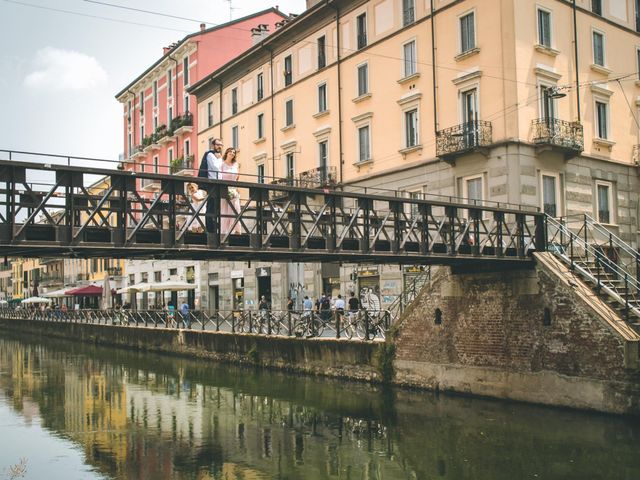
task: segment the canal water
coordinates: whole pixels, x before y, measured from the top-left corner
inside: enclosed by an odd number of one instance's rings
[[[27,479],[220,479],[227,480],[272,479],[473,479],[477,480],[524,479],[640,479],[640,424],[634,419],[479,399],[441,396],[257,370],[56,340],[20,339],[0,332],[0,479],[11,478],[10,468],[24,464]]]

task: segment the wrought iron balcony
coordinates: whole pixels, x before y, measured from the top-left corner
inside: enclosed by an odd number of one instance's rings
[[[189,112],[187,112],[183,115],[175,118],[170,122],[169,136],[178,135],[182,133],[187,133],[192,131],[193,123],[193,115]]]
[[[44,274],[40,276],[40,280],[39,282],[41,286],[49,286],[56,285],[64,283],[64,277],[62,273],[52,273],[50,274]]]
[[[335,166],[327,166],[325,167],[321,167],[303,172],[299,176],[299,186],[305,188],[321,188],[335,185],[337,183],[336,170]]]
[[[441,130],[436,133],[436,156],[443,158],[452,157],[480,149],[486,147],[492,143],[492,127],[491,122],[478,120],[478,121],[467,122],[456,126]]]
[[[640,145],[638,144],[634,145],[633,149],[632,158],[634,165],[639,166],[640,166]]]
[[[532,121],[532,140],[535,145],[556,147],[564,151],[569,154],[579,154],[584,149],[583,127],[581,123],[577,122],[570,122],[552,118],[540,118]]]
[[[108,267],[106,270],[107,274],[115,277],[122,276],[123,272],[122,268],[120,267]]]

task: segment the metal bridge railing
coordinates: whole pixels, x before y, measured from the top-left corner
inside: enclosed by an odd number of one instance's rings
[[[353,312],[339,312],[335,310],[317,311],[242,310],[218,311],[210,314],[202,311],[191,311],[185,315],[179,312],[171,312],[164,310],[127,310],[123,309],[107,310],[74,310],[64,311],[57,309],[0,308],[0,318],[41,321],[155,328],[186,329],[205,331],[305,338],[332,338],[370,341],[384,339],[392,321],[389,310],[360,310]]]

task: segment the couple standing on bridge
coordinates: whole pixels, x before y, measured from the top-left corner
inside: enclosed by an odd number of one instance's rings
[[[203,154],[197,177],[202,178],[237,181],[239,176],[239,168],[237,160],[237,154],[235,148],[227,148],[222,154],[223,144],[222,139],[216,138],[210,142],[211,149]],[[220,234],[240,234],[240,224],[233,226],[236,217],[240,211],[240,195],[237,189],[229,187],[227,198],[221,200],[220,209]],[[207,195],[198,188],[207,189],[207,184],[199,185],[195,183],[189,183],[187,187],[195,211]],[[207,199],[205,223],[207,232],[214,232],[214,225],[213,216],[217,210],[214,199]]]

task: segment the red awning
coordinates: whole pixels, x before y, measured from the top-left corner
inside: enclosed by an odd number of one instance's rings
[[[66,291],[65,294],[72,296],[102,296],[103,287],[92,285],[82,287]]]

